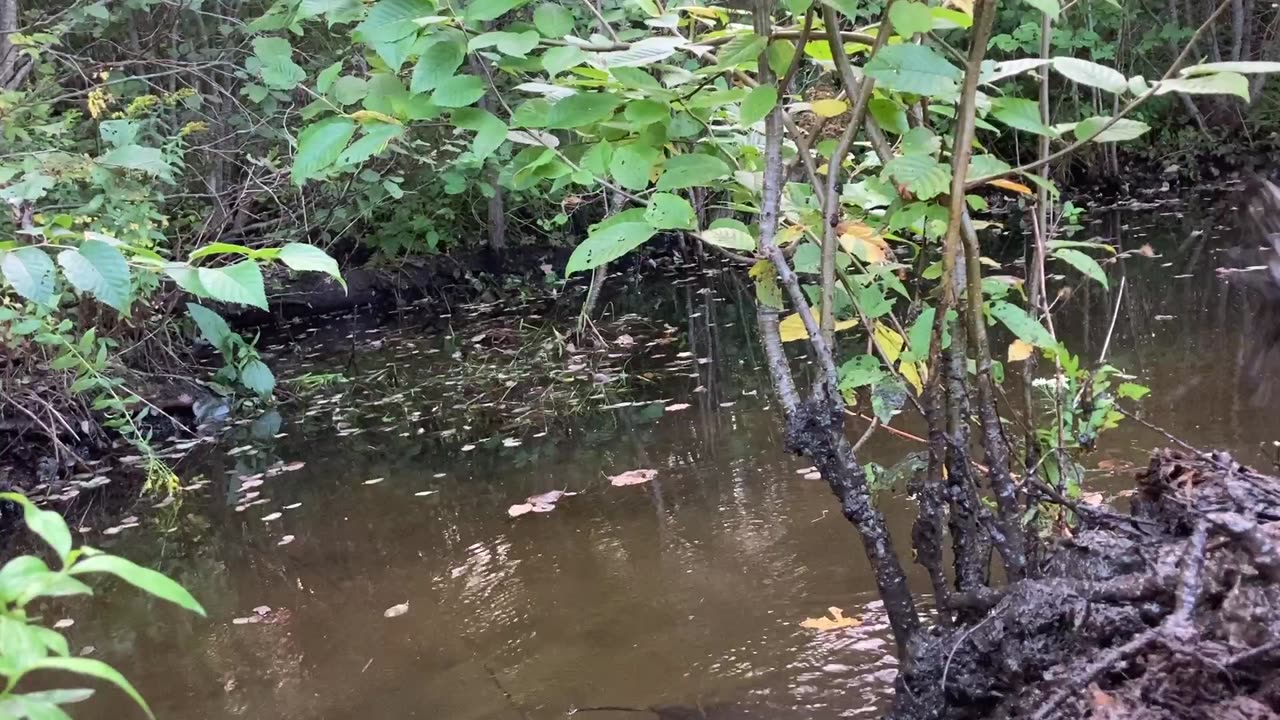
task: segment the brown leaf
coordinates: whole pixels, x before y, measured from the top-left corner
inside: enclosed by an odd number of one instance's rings
[[[799,623],[802,627],[823,632],[844,628],[861,626],[862,622],[855,618],[844,617],[843,609],[833,606],[828,608],[829,617],[809,618]]]
[[[1138,253],[1146,257],[1155,257],[1155,253],[1152,247],[1149,243],[1145,243],[1138,248]]]
[[[657,470],[647,469],[637,469],[628,471],[609,477],[611,484],[616,487],[634,485],[646,483],[654,479],[657,474]]]

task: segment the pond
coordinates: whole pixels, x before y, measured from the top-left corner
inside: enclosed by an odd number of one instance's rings
[[[897,667],[859,540],[821,480],[805,479],[805,462],[782,451],[779,422],[752,338],[750,295],[727,273],[686,271],[675,277],[617,289],[603,333],[615,342],[609,353],[570,352],[539,306],[457,309],[447,318],[407,312],[373,325],[349,318],[277,342],[278,365],[309,373],[296,401],[232,431],[218,450],[201,451],[179,466],[182,478],[209,484],[162,509],[139,508],[140,525],[106,535],[97,527],[85,541],[164,570],[185,584],[210,611],[206,621],[122,589],[70,606],[72,647],[115,664],[133,680],[161,718],[449,718],[559,719],[576,707],[737,704],[745,717],[812,718],[872,717],[882,708]],[[1261,342],[1246,293],[1215,276],[1222,249],[1238,240],[1234,217],[1220,194],[1207,193],[1170,204],[1096,212],[1084,230],[1135,252],[1109,266],[1110,290],[1076,283],[1059,305],[1057,332],[1091,361],[1108,345],[1108,360],[1153,389],[1141,408],[1149,421],[1197,447],[1230,449],[1243,461],[1270,468],[1278,438],[1267,386],[1245,369]],[[1163,436],[1128,421],[1086,458],[1092,490],[1117,491]],[[878,500],[905,555],[914,508],[899,482]],[[879,432],[864,456],[889,467],[921,446],[907,437]],[[120,695],[103,692],[76,710],[81,720],[138,716]],[[550,512],[508,517],[509,506],[557,488],[573,492]],[[861,625],[824,634],[799,626],[838,606]],[[550,391],[537,395],[537,356],[563,354]],[[613,488],[606,476],[640,468],[658,470],[650,483]],[[637,717],[633,712],[593,711],[582,718]],[[353,382],[327,385],[325,372],[344,372]],[[902,418],[894,426],[918,436],[919,424]],[[928,580],[913,565],[911,581],[923,592]]]

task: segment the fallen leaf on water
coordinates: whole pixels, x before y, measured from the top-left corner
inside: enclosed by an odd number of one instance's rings
[[[1008,346],[1007,359],[1010,362],[1014,362],[1023,361],[1029,358],[1032,354],[1034,350],[1034,346],[1020,339],[1016,339]]]
[[[609,477],[611,484],[616,487],[634,485],[646,483],[654,479],[657,475],[657,471],[652,469],[637,469],[628,471]]]
[[[282,546],[291,543],[295,539],[295,535],[284,535],[278,542],[277,544]]]
[[[263,522],[276,520],[282,517],[282,513],[278,512],[274,512],[262,517]]]
[[[567,494],[573,494],[560,490],[553,490],[543,493],[531,496],[526,501],[531,504],[553,504],[563,497]]]
[[[59,620],[53,624],[53,628],[58,629],[62,629],[70,627],[74,625],[75,621],[69,618],[64,618]]]
[[[1148,257],[1155,257],[1155,253],[1153,247],[1149,243],[1145,243],[1138,248],[1138,253],[1143,256]]]
[[[380,483],[384,481],[385,478],[379,477],[368,480],[363,483],[365,485],[372,485]]]
[[[384,611],[384,617],[389,618],[397,617],[406,614],[409,608],[409,602],[402,603],[404,604],[393,605]]]
[[[831,617],[809,618],[799,623],[802,627],[824,632],[849,627],[856,627],[862,624],[860,620],[853,618],[845,617],[842,608],[832,606],[827,609]]]
[[[531,503],[532,512],[541,513],[550,512],[555,509],[555,505],[550,503]]]
[[[1104,498],[1103,493],[1098,492],[1088,493],[1081,496],[1081,501],[1086,504],[1095,506],[1103,504]]]
[[[807,472],[803,477],[803,479],[808,480],[818,480],[822,479],[821,473],[817,471]]]
[[[415,493],[415,496],[422,497],[433,495],[439,491],[433,490],[429,490],[427,491],[423,491]]]
[[[629,347],[635,344],[634,338],[628,334],[624,334],[617,337],[615,343],[622,347]]]
[[[508,510],[508,515],[513,518],[532,512],[534,508],[533,504],[529,503],[523,503],[521,504],[512,505]]]
[[[668,405],[664,407],[664,412],[673,412],[688,409],[691,405],[687,403],[673,403],[675,404]]]

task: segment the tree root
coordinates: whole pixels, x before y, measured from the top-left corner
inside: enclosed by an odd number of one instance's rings
[[[1030,577],[1001,588],[950,594],[950,607],[965,610],[966,624],[918,633],[891,715],[897,720],[996,718],[1145,720],[1223,718],[1234,720],[1280,719],[1280,501],[1280,481],[1240,465],[1223,453],[1197,454],[1168,450],[1155,454],[1149,468],[1137,477],[1138,491],[1128,526],[1114,513],[1087,513],[1074,537],[1060,542]]]

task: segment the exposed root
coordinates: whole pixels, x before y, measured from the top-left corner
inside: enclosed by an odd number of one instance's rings
[[[912,654],[915,662],[901,678],[894,718],[997,718],[1145,720],[1227,718],[1235,720],[1280,719],[1280,525],[1280,481],[1235,463],[1228,455],[1162,451],[1137,479],[1139,490],[1128,526],[1120,528],[1117,515],[1084,514],[1080,531],[1049,554],[1037,576],[1002,588],[952,595],[952,606],[970,610],[971,623],[919,634]]]

